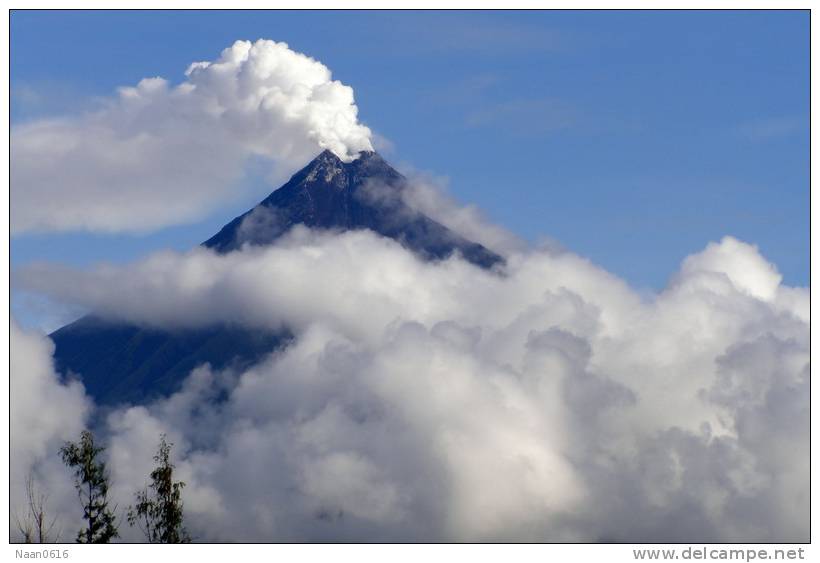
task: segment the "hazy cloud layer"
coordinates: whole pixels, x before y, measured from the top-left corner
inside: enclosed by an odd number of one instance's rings
[[[202,540],[301,540],[768,541],[791,542],[808,540],[808,393],[809,371],[808,290],[781,286],[779,272],[751,246],[728,237],[687,258],[668,288],[649,300],[617,278],[570,252],[509,252],[505,272],[487,272],[455,258],[434,264],[422,262],[395,243],[366,232],[316,234],[298,228],[272,248],[249,248],[222,256],[200,249],[187,253],[164,252],[130,265],[99,267],[89,271],[57,270],[45,265],[23,271],[16,282],[111,317],[160,326],[196,326],[229,320],[251,326],[290,326],[297,334],[294,344],[241,374],[196,369],[180,392],[163,401],[113,412],[104,421],[117,497],[123,506],[144,482],[159,432],[166,431],[175,443],[191,531]],[[47,366],[49,349],[41,346],[12,352]]]
[[[579,111],[570,104],[557,99],[547,98],[539,99],[516,99],[490,105],[467,115],[465,119],[466,124],[471,127],[496,127],[513,134],[520,135],[536,135],[556,132],[573,128],[580,122]]]
[[[476,205],[462,205],[448,194],[446,179],[425,176],[414,172],[401,193],[402,200],[413,209],[435,220],[466,239],[483,245],[487,248],[505,256],[511,253],[524,251],[528,244],[522,239],[508,230],[488,220]]]
[[[804,132],[808,133],[808,129],[809,121],[808,117],[785,116],[754,119],[740,125],[739,131],[742,136],[749,140],[759,142],[790,137],[798,133]]]
[[[358,122],[353,89],[332,78],[330,70],[316,60],[288,48],[287,44],[261,40],[255,42],[237,41],[212,62],[195,62],[187,69],[185,81],[175,86],[160,77],[142,79],[135,87],[124,87],[98,111],[73,116],[37,120],[13,127],[11,142],[11,224],[13,233],[32,231],[145,231],[196,219],[237,196],[237,187],[251,158],[267,163],[277,179],[304,164],[324,147],[330,149],[346,161],[355,158],[361,150],[372,150],[370,129]]]

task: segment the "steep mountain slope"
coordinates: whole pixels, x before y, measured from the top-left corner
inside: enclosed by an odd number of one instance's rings
[[[233,251],[246,244],[259,245],[270,244],[296,224],[302,224],[312,228],[341,230],[368,229],[395,240],[425,259],[442,259],[456,252],[477,265],[488,268],[502,261],[501,257],[479,244],[469,241],[403,203],[400,191],[407,181],[375,152],[366,152],[350,163],[343,162],[330,151],[325,151],[249,212],[235,218],[203,245],[221,253]],[[58,330],[51,335],[56,345],[55,359],[60,372],[79,374],[89,394],[100,404],[139,403],[174,392],[194,367],[207,361],[216,369],[249,365],[284,344],[292,337],[286,332],[252,331],[236,326],[216,326],[194,330],[166,331],[107,321],[89,315]]]
[[[410,208],[402,201],[400,192],[407,180],[374,152],[363,152],[358,159],[346,164],[331,152],[326,150],[256,207],[232,221],[204,244],[220,252],[237,249],[243,244],[268,244],[298,223],[313,228],[348,230],[353,229],[368,229],[396,240],[426,259],[442,259],[457,251],[470,261],[483,267],[489,267],[501,261],[500,257],[479,244],[467,240],[426,216]]]
[[[165,331],[106,321],[88,315],[56,331],[51,336],[56,345],[55,357],[57,370],[62,373],[78,374],[90,395],[100,404],[142,403],[177,391],[180,384],[195,367],[207,363],[217,369],[232,367],[240,369],[249,365],[263,356],[285,344],[290,338],[290,334],[250,330],[232,326],[218,326],[194,330]]]

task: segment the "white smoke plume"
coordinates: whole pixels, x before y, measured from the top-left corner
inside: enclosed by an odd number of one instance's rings
[[[456,258],[425,264],[396,243],[366,232],[316,234],[298,228],[275,245],[218,255],[201,248],[185,254],[164,252],[134,264],[79,271],[40,266],[20,272],[16,283],[117,319],[163,327],[200,326],[226,321],[255,327],[288,326],[296,332],[296,342],[242,373],[215,373],[206,366],[195,369],[178,394],[151,404],[111,412],[103,424],[118,501],[126,506],[134,489],[143,487],[159,432],[166,431],[174,442],[179,474],[188,484],[184,492],[189,528],[198,539],[233,541],[324,540],[393,541],[686,541],[796,542],[808,540],[809,290],[783,286],[777,270],[752,246],[728,237],[687,258],[669,286],[652,298],[640,295],[619,279],[569,252],[529,251],[509,254],[503,272],[487,272]]]
[[[372,150],[371,131],[359,122],[352,89],[331,77],[331,72],[324,64],[272,40],[236,41],[213,62],[195,62],[187,69],[185,81],[175,86],[161,77],[143,79],[134,87],[123,87],[98,110],[84,115],[37,120],[13,127],[11,138],[11,226],[14,234],[33,231],[63,231],[142,232],[197,219],[238,196],[239,184],[252,160],[266,162],[277,181],[326,147],[348,162],[364,150]]]

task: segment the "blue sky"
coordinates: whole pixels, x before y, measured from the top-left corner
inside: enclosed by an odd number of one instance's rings
[[[176,84],[191,61],[212,60],[236,39],[272,38],[325,63],[338,79],[354,88],[361,120],[393,144],[385,154],[389,161],[448,178],[451,193],[462,202],[476,204],[494,221],[531,240],[551,237],[642,289],[661,289],[684,257],[727,234],[758,245],[764,256],[776,264],[788,285],[809,285],[809,16],[806,12],[391,12],[72,12],[14,12],[11,19],[12,123],[85,111],[120,86],[136,84],[143,77],[161,76]],[[103,261],[124,262],[165,247],[187,250],[275,188],[258,181],[241,198],[199,222],[141,235],[50,234],[16,236],[12,241],[12,267],[42,259],[82,265]],[[17,302],[15,313],[35,324],[37,315]]]

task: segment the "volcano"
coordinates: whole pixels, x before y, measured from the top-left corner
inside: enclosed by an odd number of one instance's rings
[[[298,224],[314,229],[340,231],[366,229],[395,240],[424,260],[441,260],[456,254],[481,268],[491,268],[503,262],[500,256],[478,243],[468,240],[406,204],[402,195],[408,184],[406,178],[394,169],[377,152],[364,152],[352,162],[344,162],[327,149],[255,207],[230,222],[202,245],[220,253],[236,251],[246,246],[271,244]],[[69,377],[77,375],[98,404],[143,403],[175,392],[193,368],[206,362],[216,369],[247,367],[289,342],[293,337],[288,331],[270,332],[230,325],[219,325],[198,329],[162,330],[106,320],[90,314],[50,334],[55,344],[56,369]]]

